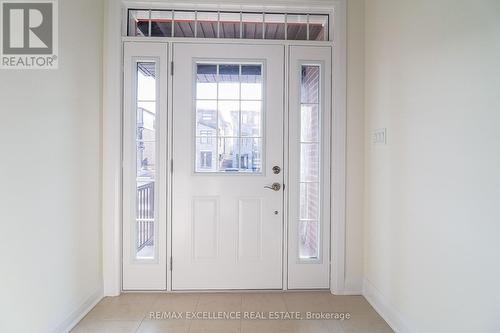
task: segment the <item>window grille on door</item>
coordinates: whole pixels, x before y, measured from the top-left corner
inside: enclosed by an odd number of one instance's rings
[[[195,172],[240,173],[260,173],[262,169],[262,149],[263,131],[262,127],[263,97],[263,68],[261,63],[245,63],[241,64],[231,63],[209,63],[201,62],[196,64],[196,141]]]
[[[128,9],[128,27],[127,36],[150,37],[201,38],[262,39],[283,40],[329,41],[329,14],[307,14],[285,13],[253,12],[209,11],[159,10]]]

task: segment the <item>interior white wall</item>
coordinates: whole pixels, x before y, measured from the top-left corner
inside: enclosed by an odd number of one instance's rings
[[[364,57],[364,0],[348,0],[347,5],[347,125],[346,170],[346,241],[345,294],[360,294],[362,290],[363,272],[363,206],[364,184]]]
[[[1,154],[0,175],[0,332],[60,332],[81,311],[102,294],[100,195],[100,134],[101,76],[103,0],[61,0],[59,4],[59,70],[0,70],[0,150]]]
[[[387,128],[388,143],[384,146],[366,145],[366,218],[365,257],[366,291],[376,296],[385,309],[394,310],[390,316],[403,332],[500,332],[500,241],[500,135],[500,2],[496,0],[425,0],[413,1],[391,0],[368,0],[366,6],[366,137],[376,128]]]

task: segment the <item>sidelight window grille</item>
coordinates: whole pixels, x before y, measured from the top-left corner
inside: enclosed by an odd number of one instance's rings
[[[206,11],[166,10],[160,10],[128,9],[128,24],[127,35],[141,37],[206,38],[256,39],[329,41],[329,14],[306,14],[259,12]]]

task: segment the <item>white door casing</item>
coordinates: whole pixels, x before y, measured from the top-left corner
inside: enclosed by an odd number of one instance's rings
[[[126,28],[123,6],[120,1],[112,1],[106,8],[106,14],[105,37],[108,41],[105,45],[105,54],[106,64],[104,73],[103,114],[103,183],[103,260],[104,296],[115,296],[127,289],[123,283],[126,270],[122,265],[126,261],[124,249],[123,229],[128,222],[124,220],[124,209],[126,204],[123,200],[127,177],[122,170],[124,163],[121,152],[124,144],[122,121],[123,108],[126,108],[127,95],[122,105],[122,94],[130,89],[123,75],[128,69],[125,64],[117,60],[122,57],[123,46],[128,43],[159,43],[154,39],[139,39],[135,37],[123,37]],[[335,44],[333,48],[333,63],[336,70],[332,73],[333,89],[333,114],[332,127],[334,131],[332,146],[332,198],[336,197],[332,202],[332,252],[331,293],[342,294],[346,292],[344,283],[345,249],[345,163],[346,69],[346,0],[317,1],[308,8],[320,8],[331,10],[330,32]],[[292,2],[288,5],[274,6],[284,11],[293,6]],[[126,4],[133,8],[133,3],[140,4],[132,1]],[[168,244],[168,257],[172,245]],[[171,290],[171,280],[166,289]],[[168,222],[170,240],[170,222]],[[170,44],[169,40],[161,42]],[[253,43],[252,41],[240,41],[242,42]],[[350,293],[360,292],[349,290]]]
[[[276,175],[272,170],[274,166],[283,167],[284,45],[197,44],[173,43],[174,74],[173,79],[173,137],[172,254],[173,259],[172,290],[219,289],[282,289],[283,207],[283,171]],[[196,128],[196,64],[252,64],[260,66],[263,80],[261,142],[260,172],[250,173],[230,171],[220,172],[196,172],[195,164],[211,167],[220,162],[220,158],[209,153],[196,151],[195,136],[199,134]],[[238,154],[235,160],[240,167],[249,163]],[[281,189],[277,191],[264,187],[275,183],[281,184]],[[216,137],[218,147],[226,144],[227,140]],[[195,154],[200,154],[201,162],[196,160]],[[220,132],[218,119],[216,131]]]

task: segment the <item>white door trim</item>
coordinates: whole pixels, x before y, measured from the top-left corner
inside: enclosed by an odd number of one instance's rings
[[[346,138],[347,132],[347,1],[345,0],[334,1],[334,7],[333,30],[334,35],[332,88],[333,104],[332,131],[333,129],[332,142],[332,160],[331,167],[337,169],[332,169],[332,186],[331,205],[332,209],[331,242],[331,279],[330,288],[332,293],[341,295],[345,293],[345,270],[346,218],[345,214],[346,200],[346,146],[347,142]]]
[[[122,149],[121,134],[122,120],[123,57],[122,43],[123,17],[125,13],[125,2],[128,6],[134,1],[112,0],[105,3],[104,46],[103,54],[102,161],[102,242],[104,296],[118,296],[121,291],[121,213]],[[333,60],[333,104],[332,166],[337,167],[332,174],[332,226],[331,230],[332,254],[331,293],[342,295],[345,291],[345,229],[346,143],[346,112],[347,48],[346,44],[347,0],[319,0],[309,5],[330,8],[334,11],[331,28],[334,37]],[[277,1],[273,9],[281,9],[300,6],[300,1],[290,0],[286,1]],[[219,0],[214,2],[220,7],[235,2]]]
[[[122,175],[121,170],[121,160],[122,96],[122,73],[123,65],[121,33],[122,17],[122,6],[121,1],[105,1],[105,16],[103,48],[103,94],[102,117],[102,222],[102,250],[103,290],[104,296],[118,296],[121,291],[121,196],[122,191],[121,186]]]

